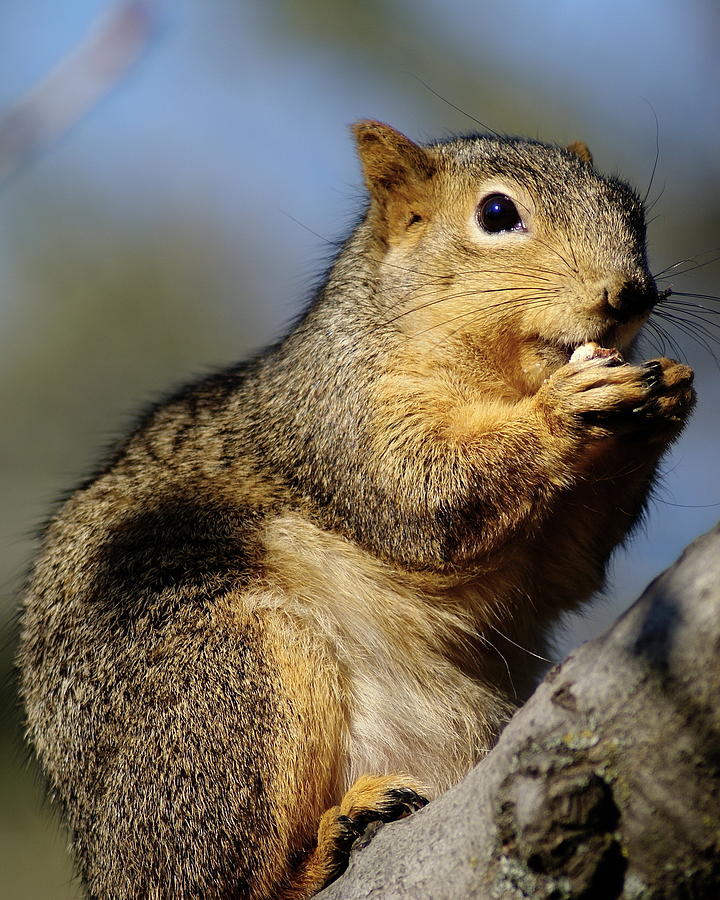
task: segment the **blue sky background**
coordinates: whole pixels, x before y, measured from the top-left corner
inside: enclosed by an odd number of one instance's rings
[[[651,196],[663,193],[652,211],[651,258],[655,269],[720,246],[720,7],[712,0],[570,2],[437,0],[250,2],[239,0],[170,0],[159,7],[161,29],[140,62],[108,97],[0,189],[0,400],[5,427],[0,452],[0,587],[7,612],[32,545],[28,536],[57,494],[77,481],[138,405],[190,376],[232,360],[274,339],[297,312],[329,255],[327,242],[345,233],[358,205],[361,184],[347,125],[361,117],[379,117],[418,140],[478,128],[469,115],[496,129],[565,143],[580,138],[589,144],[602,171],[621,174],[645,192],[655,158],[655,112],[659,121],[660,158]],[[645,532],[618,556],[608,601],[598,603],[561,638],[559,653],[606,625],[685,544],[720,518],[718,367],[708,353],[684,335],[675,335],[698,374],[699,408],[692,425],[671,457]],[[0,10],[0,113],[35,85],[85,34],[109,4],[95,0],[3,0]],[[73,897],[62,862],[50,867],[51,885],[33,882],[31,857],[60,858],[57,843],[48,851],[46,827],[32,817],[21,827],[0,824],[0,840],[16,873],[18,897]],[[671,281],[675,288],[720,294],[720,263]],[[421,81],[469,114],[465,116],[428,90]]]

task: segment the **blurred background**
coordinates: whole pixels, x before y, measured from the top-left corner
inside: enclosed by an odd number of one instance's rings
[[[707,295],[720,290],[720,165],[720,8],[714,0],[605,0],[601,3],[462,0],[184,0],[119,5],[97,0],[1,0],[0,15],[0,396],[3,427],[0,502],[0,574],[3,677],[11,670],[18,589],[33,546],[32,534],[58,494],[79,480],[139,405],[184,380],[242,356],[277,337],[300,308],[332,249],[329,242],[344,234],[361,197],[359,173],[347,127],[362,116],[386,120],[417,140],[477,129],[475,117],[494,130],[558,141],[586,140],[601,170],[622,175],[646,193],[656,159],[656,114],[660,153],[652,185],[651,261],[655,273],[679,262],[663,285]],[[686,543],[720,519],[718,365],[706,345],[717,329],[719,302],[698,300],[709,312],[689,308],[671,335],[697,372],[700,403],[692,425],[665,465],[665,475],[643,533],[617,556],[608,595],[558,633],[557,657],[607,626]],[[1,696],[5,712],[0,739],[0,893],[9,898],[69,898],[79,896],[64,852],[65,839],[43,806],[40,788],[19,747],[17,714],[9,685]]]

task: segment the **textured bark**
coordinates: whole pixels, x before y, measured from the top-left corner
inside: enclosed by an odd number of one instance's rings
[[[410,818],[368,831],[354,848],[347,873],[319,895],[324,900],[367,898],[430,898],[434,900],[536,898],[608,900],[615,898],[720,898],[720,525],[694,543],[605,634],[577,649],[561,666],[554,668],[504,731],[496,747],[460,784]]]

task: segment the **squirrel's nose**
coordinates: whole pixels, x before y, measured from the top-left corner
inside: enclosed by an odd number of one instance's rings
[[[610,314],[619,321],[624,322],[633,317],[649,311],[657,301],[658,297],[653,285],[633,280],[629,280],[621,284],[616,289],[604,288],[604,297]]]

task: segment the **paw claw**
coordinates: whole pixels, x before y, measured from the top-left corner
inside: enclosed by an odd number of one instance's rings
[[[411,788],[401,787],[392,790],[388,792],[389,797],[393,798],[396,802],[392,808],[404,810],[402,816],[408,815],[427,805],[429,801]]]
[[[650,360],[643,363],[641,367],[657,374],[661,374],[663,370],[662,364],[657,360]]]

